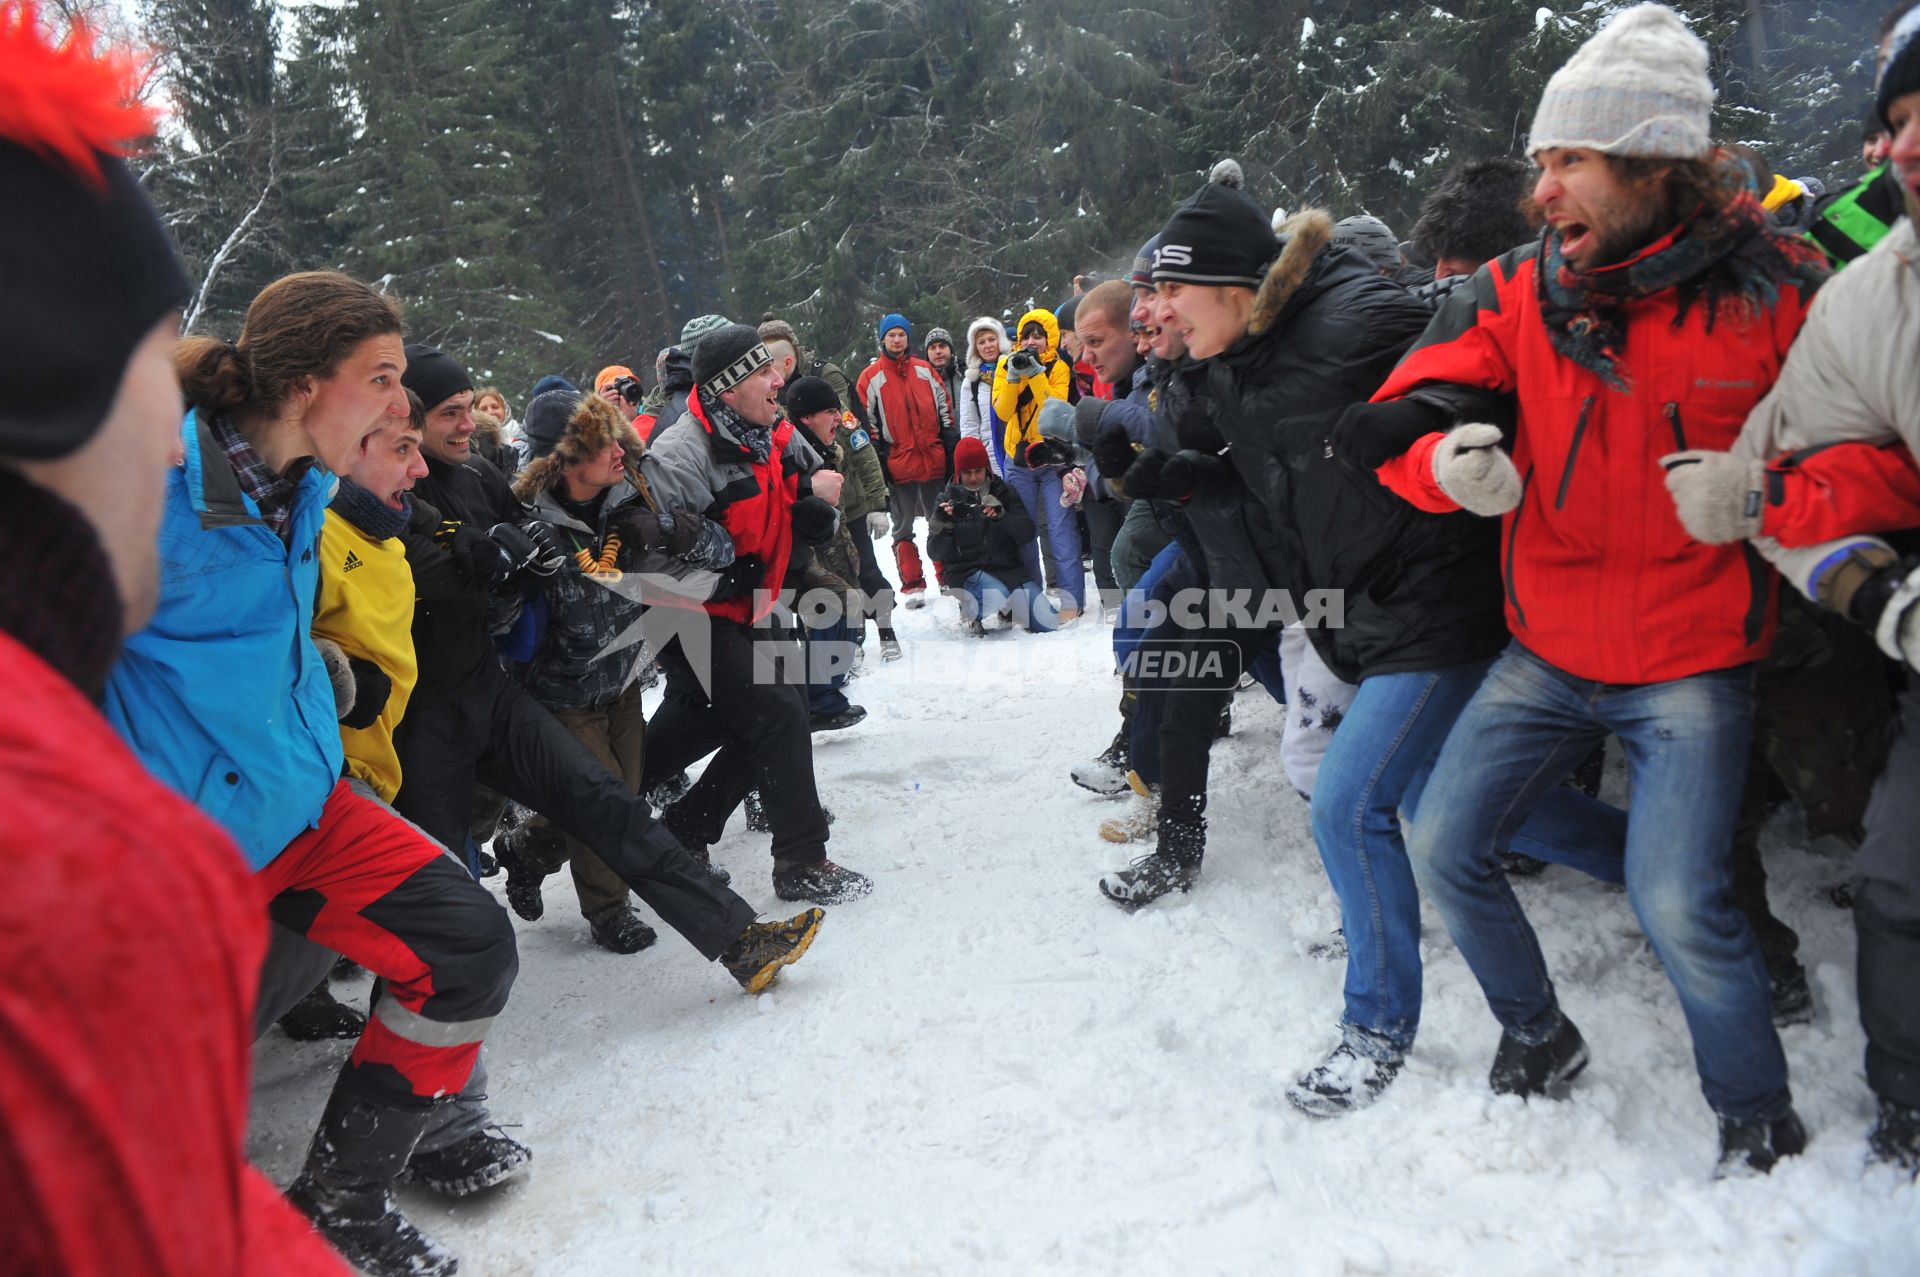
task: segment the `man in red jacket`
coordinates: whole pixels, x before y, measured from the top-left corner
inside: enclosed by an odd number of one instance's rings
[[[928,362],[910,354],[911,328],[904,316],[890,312],[877,325],[881,351],[858,378],[855,389],[879,443],[882,462],[891,490],[892,535],[901,588],[907,608],[924,606],[924,571],[915,543],[914,520],[933,517],[946,478],[947,456],[942,440],[954,427],[954,414],[941,377]]]
[[[1499,851],[1539,799],[1611,732],[1623,741],[1634,785],[1622,869],[1629,897],[1680,998],[1706,1099],[1720,1121],[1721,1171],[1765,1171],[1806,1144],[1769,1008],[1769,984],[1753,932],[1732,901],[1730,852],[1752,727],[1754,670],[1773,638],[1775,581],[1759,557],[1737,545],[1701,545],[1686,532],[1663,485],[1662,457],[1691,447],[1725,449],[1776,376],[1823,272],[1801,242],[1775,235],[1754,196],[1709,141],[1708,51],[1667,7],[1644,3],[1619,15],[1558,71],[1545,90],[1530,139],[1540,174],[1533,194],[1549,226],[1541,242],[1491,261],[1453,294],[1368,407],[1342,422],[1334,446],[1418,507],[1504,517],[1501,544],[1511,645],[1464,711],[1438,757],[1409,847],[1417,872],[1504,1027],[1490,1082],[1497,1093],[1559,1094],[1587,1064],[1587,1047],[1559,1006],[1537,940],[1501,870]]]
[[[92,37],[77,26],[59,54],[45,44],[32,9],[0,2],[0,61],[41,70],[12,77],[0,122],[0,186],[8,192],[0,241],[0,580],[0,793],[6,794],[0,860],[0,1227],[6,1272],[102,1275],[341,1274],[347,1269],[245,1157],[253,996],[266,943],[266,910],[239,851],[217,825],[147,773],[94,705],[125,636],[145,624],[158,596],[156,530],[183,402],[171,361],[189,285],[157,216],[120,154],[155,128],[150,111],[129,107],[137,74],[131,57],[88,55]]]

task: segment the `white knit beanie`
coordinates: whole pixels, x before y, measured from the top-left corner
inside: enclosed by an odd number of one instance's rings
[[[1710,151],[1709,115],[1716,94],[1708,74],[1709,57],[1706,45],[1689,31],[1674,10],[1657,3],[1641,3],[1617,15],[1578,50],[1550,79],[1537,110],[1528,144],[1531,153],[1551,148],[1587,148],[1611,155],[1668,158],[1698,158]]]

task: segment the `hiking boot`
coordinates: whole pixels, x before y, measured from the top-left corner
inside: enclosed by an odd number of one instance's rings
[[[497,859],[488,848],[480,848],[478,852],[479,875],[483,880],[499,875],[500,869]]]
[[[879,632],[880,648],[883,661],[890,662],[903,658],[903,649],[895,633],[890,629],[884,629]]]
[[[1788,956],[1767,962],[1772,1020],[1776,1027],[1786,1027],[1810,1023],[1813,1018],[1813,1001],[1805,967],[1796,959]]]
[[[1370,1105],[1396,1076],[1401,1066],[1401,1062],[1376,1060],[1358,1052],[1344,1040],[1318,1065],[1299,1076],[1287,1089],[1286,1098],[1298,1110],[1310,1116],[1324,1118],[1339,1117]]]
[[[1532,878],[1541,875],[1547,867],[1547,862],[1516,852],[1508,851],[1500,853],[1503,868],[1508,878]]]
[[[329,1039],[357,1039],[366,1027],[365,1015],[337,1000],[323,981],[278,1019],[277,1024],[289,1038],[298,1041],[317,1041]]]
[[[1920,1108],[1910,1107],[1882,1097],[1879,1101],[1877,1120],[1868,1137],[1869,1153],[1876,1160],[1890,1165],[1911,1175],[1920,1176]]]
[[[1338,928],[1325,940],[1312,943],[1306,947],[1306,955],[1316,960],[1331,962],[1336,961],[1345,961],[1349,955],[1349,949],[1343,928]]]
[[[1720,1118],[1720,1153],[1713,1179],[1769,1174],[1780,1158],[1798,1155],[1808,1144],[1805,1129],[1795,1113],[1790,1110],[1785,1116],[1775,1121],[1742,1121]]]
[[[1488,1080],[1494,1093],[1527,1097],[1542,1095],[1554,1099],[1564,1098],[1573,1082],[1589,1063],[1589,1056],[1583,1038],[1571,1020],[1562,1015],[1552,1035],[1538,1044],[1526,1044],[1504,1031]]]
[[[784,922],[752,922],[718,959],[749,994],[759,994],[772,984],[781,968],[799,960],[813,941],[824,918],[823,909],[811,908]]]
[[[448,1197],[463,1198],[523,1176],[532,1159],[530,1149],[511,1138],[499,1126],[490,1126],[450,1146],[430,1152],[414,1151],[401,1178]]]
[[[904,591],[904,606],[910,610],[917,610],[926,606],[928,600],[924,587]]]
[[[1126,777],[1129,788],[1141,800],[1134,809],[1124,816],[1103,821],[1099,827],[1099,835],[1105,841],[1120,844],[1144,840],[1155,835],[1158,831],[1159,795],[1157,788],[1147,785],[1136,772],[1129,771]]]
[[[338,1082],[321,1117],[302,1172],[287,1191],[287,1199],[349,1263],[372,1277],[449,1277],[458,1270],[457,1259],[419,1231],[395,1205],[389,1190],[406,1166],[431,1114],[425,1109],[400,1109],[345,1095]]]
[[[987,632],[984,623],[980,618],[976,617],[965,621],[963,629],[966,636],[973,638],[986,638]]]
[[[1180,861],[1157,851],[1131,861],[1129,868],[1108,873],[1099,880],[1100,891],[1109,899],[1131,912],[1172,892],[1188,892],[1199,879],[1200,864]]]
[[[545,880],[553,871],[535,863],[527,856],[524,844],[529,840],[528,825],[520,824],[502,830],[493,843],[497,858],[506,873],[505,896],[514,913],[527,922],[538,921],[544,914],[542,888]]]
[[[1093,792],[1108,796],[1114,796],[1127,792],[1130,757],[1130,730],[1124,723],[1107,749],[1093,759],[1074,765],[1070,774],[1074,783]]]
[[[657,934],[628,904],[620,903],[596,912],[587,918],[594,943],[616,954],[633,954],[650,947],[658,938]]]
[[[848,709],[834,714],[810,714],[809,719],[810,732],[834,731],[848,728],[858,724],[868,715],[864,707],[857,705],[849,705]]]
[[[772,878],[776,896],[783,901],[833,905],[850,902],[867,896],[872,890],[872,879],[823,858],[811,862],[791,863],[776,860]]]

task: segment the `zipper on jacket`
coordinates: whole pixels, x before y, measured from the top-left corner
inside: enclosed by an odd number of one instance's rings
[[[1680,451],[1687,451],[1689,446],[1687,442],[1682,423],[1680,408],[1677,402],[1670,402],[1665,405],[1664,411],[1673,434],[1676,449]]]
[[[1517,535],[1524,509],[1525,501],[1535,470],[1531,464],[1523,479],[1520,502],[1516,505],[1508,531],[1508,543],[1506,551],[1504,576],[1507,599],[1520,626],[1525,627],[1527,623],[1524,609],[1518,598],[1513,575],[1516,555]]]
[[[1556,510],[1563,508],[1584,434],[1587,429],[1591,410],[1596,396],[1588,395],[1585,400],[1579,415],[1568,455],[1556,495],[1554,506]]]

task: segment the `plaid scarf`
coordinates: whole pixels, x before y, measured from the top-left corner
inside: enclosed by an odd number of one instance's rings
[[[214,417],[210,424],[211,431],[225,453],[245,493],[255,501],[262,519],[283,541],[287,541],[299,474],[304,470],[304,460],[290,468],[290,475],[284,476],[268,467],[228,417]]]
[[[751,453],[755,464],[765,464],[771,455],[773,426],[754,426],[718,398],[701,391],[701,398],[711,426],[728,432]]]
[[[1807,240],[1775,232],[1755,193],[1748,188],[1722,208],[1701,208],[1685,224],[1623,264],[1582,272],[1562,258],[1559,235],[1550,226],[1543,233],[1537,288],[1552,348],[1623,392],[1630,387],[1621,370],[1626,334],[1622,316],[1623,304],[1677,288],[1682,292],[1674,327],[1679,329],[1695,301],[1705,301],[1707,331],[1719,320],[1748,321],[1777,304],[1782,286],[1795,286],[1807,302],[1829,274],[1819,253]]]

